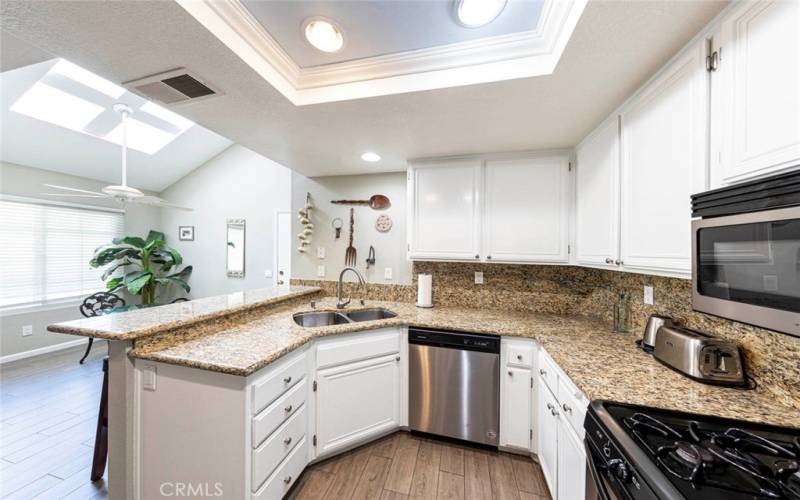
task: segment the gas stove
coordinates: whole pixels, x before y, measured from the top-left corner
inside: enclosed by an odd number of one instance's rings
[[[588,470],[587,481],[587,499],[695,499],[712,500],[775,499],[800,500],[800,429],[755,424],[734,420],[595,400],[590,406],[585,422]]]

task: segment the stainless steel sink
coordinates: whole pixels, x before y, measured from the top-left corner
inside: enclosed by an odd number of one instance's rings
[[[370,321],[393,318],[397,316],[397,314],[389,310],[381,308],[370,309],[358,310],[346,313],[345,314],[348,318],[354,322]]]
[[[309,312],[305,312],[295,313],[293,316],[295,323],[304,327],[314,327],[335,325],[342,324],[346,324],[351,322],[346,316],[340,313],[331,311],[313,311]]]

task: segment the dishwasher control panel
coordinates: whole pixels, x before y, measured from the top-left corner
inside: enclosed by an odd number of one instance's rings
[[[410,328],[408,340],[410,344],[427,345],[439,347],[459,349],[493,353],[500,353],[500,337],[491,335],[456,332],[452,332],[441,330]]]

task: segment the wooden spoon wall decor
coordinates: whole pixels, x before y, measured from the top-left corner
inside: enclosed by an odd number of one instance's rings
[[[334,200],[330,202],[334,204],[353,205],[366,205],[373,209],[378,210],[386,209],[392,205],[389,198],[383,195],[378,194],[371,196],[369,200]]]

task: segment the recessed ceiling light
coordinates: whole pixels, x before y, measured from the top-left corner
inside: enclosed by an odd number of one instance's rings
[[[341,49],[344,43],[344,39],[342,31],[333,21],[318,17],[308,19],[304,23],[303,32],[308,42],[313,46],[319,50],[330,53],[336,52]]]
[[[471,28],[475,28],[483,26],[491,22],[498,17],[504,8],[507,0],[456,0],[456,17],[459,23],[465,27]]]
[[[367,162],[376,162],[380,161],[381,157],[377,154],[373,152],[366,152],[361,155],[362,160],[366,161]]]

